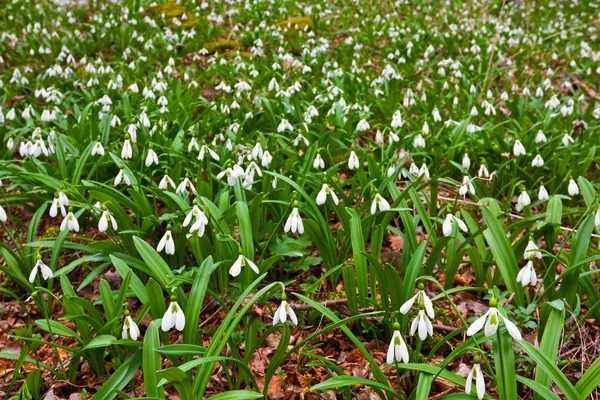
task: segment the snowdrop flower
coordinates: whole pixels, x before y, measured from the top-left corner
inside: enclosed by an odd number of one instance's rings
[[[377,212],[377,208],[380,211],[385,211],[390,210],[390,206],[389,202],[385,199],[378,193],[376,193],[373,201],[371,205],[371,214],[375,214]]]
[[[292,211],[289,216],[284,227],[285,233],[289,232],[303,234],[304,228],[302,220],[299,213],[298,206],[299,205],[298,201],[293,201],[293,207]]]
[[[103,211],[99,220],[98,229],[100,232],[104,232],[107,230],[109,221],[111,222],[113,230],[117,230],[118,226],[116,221],[114,218],[106,208],[107,207],[103,206]]]
[[[198,237],[202,237],[204,235],[206,227],[208,224],[208,219],[206,215],[201,211],[198,212],[200,213],[196,216],[196,220],[189,229],[190,235],[186,236],[189,238],[192,233],[197,232]]]
[[[534,239],[530,236],[528,244],[525,249],[524,252],[524,257],[523,255],[524,260],[530,260],[535,257],[536,258],[541,259],[542,257],[542,253],[540,252],[538,247],[533,240]]]
[[[392,120],[391,127],[395,129],[402,127],[403,123],[402,116],[400,110],[397,110],[393,115]]]
[[[519,139],[516,139],[513,146],[513,153],[515,157],[516,157],[527,154],[526,153],[526,151]]]
[[[131,185],[131,182],[129,176],[125,173],[124,169],[121,168],[119,172],[115,178],[114,182],[114,186],[118,186],[122,181],[125,182],[126,185]]]
[[[370,129],[370,125],[369,124],[365,119],[361,119],[357,124],[356,129],[357,131],[362,132],[368,131]]]
[[[123,326],[122,331],[122,339],[127,339],[128,337],[135,341],[140,337],[140,331],[137,325],[133,319],[130,315],[129,310],[125,310],[125,317]]]
[[[124,142],[123,147],[121,153],[121,158],[126,159],[131,159],[132,157],[132,148],[131,143],[129,139],[126,139]]]
[[[421,177],[421,176],[423,177],[423,181],[426,181],[430,179],[430,174],[427,166],[424,162],[420,168],[419,168],[418,172],[418,176]]]
[[[467,153],[465,153],[462,160],[462,167],[466,170],[468,170],[470,168],[471,164],[470,158],[469,158]]]
[[[579,188],[575,180],[571,179],[570,179],[568,187],[568,194],[571,196],[575,196],[579,194]]]
[[[524,286],[530,285],[535,287],[537,283],[537,278],[532,259],[527,262],[527,263],[519,272],[516,279],[518,283],[519,282]]]
[[[277,131],[279,133],[281,133],[287,130],[291,131],[293,130],[293,126],[291,125],[287,119],[282,119],[282,120],[278,126]]]
[[[408,349],[400,333],[400,326],[398,323],[394,323],[393,328],[394,328],[394,332],[389,345],[386,360],[387,364],[393,364],[401,362],[408,363],[409,361],[409,356]]]
[[[540,167],[544,165],[544,161],[542,157],[538,154],[533,160],[531,164],[533,168],[534,167]]]
[[[221,179],[225,176],[227,180],[229,186],[235,186],[236,181],[244,178],[245,173],[243,169],[238,165],[234,164],[233,168],[230,167],[223,171],[218,174],[216,178]]]
[[[56,194],[54,200],[53,198],[52,203],[50,209],[49,214],[52,218],[56,217],[58,213],[58,209],[60,209],[61,213],[61,214],[64,218],[66,215],[66,209],[64,205],[61,202],[58,194]]]
[[[530,205],[531,203],[531,199],[525,190],[523,190],[519,196],[516,207],[517,211],[521,211],[524,207]]]
[[[432,112],[432,117],[433,115],[434,122],[440,122],[442,121],[440,113],[438,109],[436,108],[434,108]]]
[[[43,279],[46,280],[53,277],[53,273],[51,269],[42,261],[42,257],[38,254],[36,258],[37,259],[36,263],[29,276],[29,283],[33,283],[37,275],[39,269],[42,274]]]
[[[93,156],[97,155],[102,156],[105,154],[105,151],[100,141],[97,141],[93,147],[92,148],[91,155]]]
[[[181,182],[177,188],[176,191],[177,194],[182,194],[189,188],[193,194],[197,196],[198,194],[194,186],[190,180],[190,179],[186,177]]]
[[[240,254],[237,259],[229,270],[229,274],[233,277],[237,277],[241,272],[242,267],[247,265],[257,274],[261,273],[255,263],[247,258],[242,254],[240,249]]]
[[[157,155],[155,151],[151,148],[149,148],[145,162],[146,167],[150,167],[153,163],[157,165],[159,164]]]
[[[172,189],[174,189],[176,188],[175,184],[171,178],[167,175],[165,174],[164,176],[159,183],[159,188],[163,190],[168,190],[169,185]]]
[[[324,183],[316,198],[316,202],[318,205],[322,205],[326,202],[328,194],[330,196],[335,205],[338,205],[339,201],[337,195],[330,188],[326,183]]]
[[[490,337],[496,333],[499,326],[499,322],[503,321],[510,335],[517,341],[523,340],[521,334],[515,324],[498,312],[497,307],[497,300],[493,298],[489,302],[490,307],[486,313],[473,322],[467,331],[467,336],[472,336],[479,332],[483,328],[486,337]]]
[[[280,322],[285,323],[289,315],[290,322],[295,326],[299,324],[295,313],[293,309],[289,305],[286,300],[286,296],[284,292],[282,295],[282,301],[280,305],[275,312],[273,319],[273,326]]]
[[[570,143],[574,143],[574,139],[568,134],[564,134],[563,139],[562,137],[562,142],[563,146],[567,147],[569,144]]]
[[[199,146],[195,137],[192,137],[192,138],[189,143],[187,148],[188,152],[191,152],[193,148],[194,149],[197,151],[199,151]]]
[[[399,311],[403,314],[407,314],[410,309],[417,300],[418,305],[422,303],[427,314],[431,319],[435,318],[434,311],[431,299],[427,295],[424,290],[425,287],[423,283],[419,283],[417,289],[418,287],[418,292],[412,297],[405,302],[401,307]]]
[[[489,178],[490,176],[489,172],[484,162],[480,166],[478,173],[478,177],[483,178]]]
[[[316,168],[324,169],[325,166],[324,161],[321,156],[320,154],[317,154],[313,162],[313,168],[318,169]]]
[[[473,195],[475,195],[475,189],[469,177],[464,175],[462,184],[460,186],[459,191],[459,195],[464,196],[469,192]]]
[[[457,224],[459,227],[463,232],[467,232],[468,231],[467,227],[464,222],[452,214],[448,214],[445,219],[443,223],[442,228],[444,236],[449,236],[452,234],[453,228],[453,224]]]
[[[540,130],[539,129],[536,135],[535,142],[536,144],[541,143],[546,143],[547,141],[547,139],[544,133]]]
[[[357,169],[359,166],[359,160],[354,150],[352,150],[349,157],[348,164],[349,169],[352,170]]]
[[[68,229],[68,231],[73,231],[78,232],[79,230],[79,224],[76,217],[75,216],[72,211],[72,207],[70,207],[68,212],[66,216],[63,220],[60,227],[60,231],[65,231],[63,230]]]
[[[2,222],[6,222],[7,220],[7,216],[6,212],[2,206],[0,204],[0,221]]]
[[[216,161],[220,161],[220,158],[216,152],[211,149],[206,145],[202,145],[198,156],[197,159],[202,161],[203,160],[206,153],[207,152],[209,153],[212,158]]]
[[[598,228],[600,227],[600,207],[599,207],[595,215],[595,227]]]
[[[549,199],[549,195],[544,185],[541,185],[538,194],[538,199],[541,201],[545,201]]]
[[[268,168],[273,159],[273,156],[267,151],[265,151],[262,156],[261,161],[261,163],[262,167],[267,168]]]
[[[475,356],[473,360],[474,364],[467,377],[465,388],[465,394],[471,394],[473,380],[475,380],[476,390],[477,396],[479,400],[483,399],[485,395],[485,383],[483,375],[480,364],[480,356]]]
[[[159,242],[158,246],[157,247],[157,252],[162,252],[164,248],[166,254],[174,255],[175,253],[175,244],[171,231],[171,227],[169,224],[166,231],[164,235]]]
[[[415,319],[411,322],[410,335],[413,336],[418,331],[419,337],[422,341],[426,339],[428,335],[431,336],[433,335],[433,328],[432,324],[430,320],[423,309],[424,305],[421,303],[419,303],[419,311]]]
[[[171,296],[171,302],[164,315],[163,316],[161,324],[161,328],[164,332],[168,332],[171,328],[175,327],[178,331],[182,331],[185,326],[185,316],[182,310],[178,304],[175,296]]]
[[[414,138],[413,143],[413,147],[416,148],[425,148],[426,145],[425,140],[421,134],[419,134]]]

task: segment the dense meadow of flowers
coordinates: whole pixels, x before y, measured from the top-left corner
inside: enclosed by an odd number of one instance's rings
[[[9,0],[0,5],[0,306],[2,325],[0,351],[4,395],[14,399],[64,398],[226,399],[585,399],[600,395],[599,327],[600,295],[597,264],[600,227],[600,3],[593,1],[346,1],[201,0],[156,3],[148,0]],[[340,335],[367,367],[361,374],[325,349],[330,335]],[[261,371],[252,360],[260,353],[269,355]],[[319,370],[319,378],[294,381],[294,377]]]

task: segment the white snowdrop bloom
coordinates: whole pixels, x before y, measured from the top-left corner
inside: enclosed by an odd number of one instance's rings
[[[137,142],[137,133],[138,125],[136,124],[129,124],[127,129],[127,133],[132,142],[135,143]]]
[[[471,116],[474,117],[478,115],[478,111],[476,107],[477,106],[473,106],[470,113]]]
[[[229,270],[229,274],[233,277],[234,277],[238,276],[241,272],[241,268],[247,265],[257,274],[261,273],[255,263],[244,256],[244,255],[240,254],[237,259]]]
[[[471,161],[467,153],[465,153],[462,160],[462,167],[466,170],[468,170],[469,169],[471,165]]]
[[[409,362],[409,354],[408,349],[400,333],[400,326],[398,323],[394,323],[394,332],[389,345],[386,358],[386,363],[392,365],[396,363],[402,362],[407,363]]]
[[[276,79],[277,78],[272,78],[268,86],[268,91],[273,91],[278,92],[280,89],[280,87]]]
[[[419,169],[415,163],[413,162],[411,162],[411,164],[409,167],[409,173],[414,176],[417,177],[419,174]]]
[[[111,215],[109,211],[105,209],[102,213],[98,224],[98,229],[100,232],[104,232],[107,230],[109,222],[110,222],[114,231],[117,231],[118,226],[116,221],[114,217]]]
[[[69,200],[67,196],[64,192],[60,191],[58,193],[58,197],[57,197],[61,205],[65,206],[69,206]]]
[[[483,178],[489,178],[490,176],[490,174],[485,164],[483,162],[480,166],[478,173],[478,177]]]
[[[289,305],[282,295],[282,301],[280,305],[275,312],[273,319],[273,326],[280,322],[285,323],[289,315],[290,322],[295,326],[299,324],[295,313],[293,309]]]
[[[424,148],[426,147],[426,143],[425,140],[421,134],[417,134],[417,135],[413,140],[413,147],[416,148]]]
[[[428,335],[431,336],[433,335],[433,328],[432,324],[430,320],[423,309],[420,309],[417,315],[411,324],[409,335],[413,336],[418,330],[418,336],[422,341],[426,339]]]
[[[357,169],[359,166],[360,165],[359,160],[354,150],[352,150],[349,157],[348,162],[348,168],[351,170]]]
[[[378,193],[376,193],[370,209],[372,215],[376,213],[378,208],[379,210],[380,211],[385,211],[390,210],[390,206],[389,202]]]
[[[168,190],[169,186],[173,189],[177,188],[176,187],[175,184],[171,178],[167,175],[165,174],[164,176],[159,183],[159,188],[163,190]]]
[[[544,185],[541,185],[538,194],[538,199],[541,201],[545,201],[549,199],[549,195]]]
[[[12,137],[8,139],[6,146],[9,151],[13,149],[14,147],[14,140]],[[1,124],[3,122],[1,121],[0,121]]]
[[[165,233],[159,242],[158,246],[157,247],[157,252],[162,252],[164,248],[166,254],[174,255],[175,253],[175,244],[170,228],[168,227]]]
[[[229,186],[235,186],[236,181],[240,180],[240,181],[244,179],[245,175],[245,171],[238,165],[234,164],[233,168],[230,167],[223,171],[218,174],[217,177],[219,179],[226,177]]]
[[[325,165],[324,161],[320,154],[318,152],[313,162],[313,168],[318,169],[316,168],[324,169]]]
[[[424,162],[420,168],[419,167],[418,176],[420,177],[422,176],[423,181],[426,181],[430,179],[430,173],[426,164]]]
[[[463,177],[463,181],[461,184],[459,188],[459,195],[464,196],[469,192],[473,195],[475,195],[475,189],[468,175]]]
[[[131,182],[129,176],[125,173],[124,169],[120,169],[120,170],[116,177],[115,178],[114,182],[114,186],[118,186],[121,182],[124,182],[127,186],[131,185]]]
[[[65,217],[67,213],[66,212],[66,208],[61,203],[58,197],[55,197],[52,201],[51,207],[50,208],[49,215],[53,218],[57,216],[58,212],[59,208],[62,216]]]
[[[485,384],[484,377],[479,364],[480,360],[479,356],[474,356],[474,364],[467,377],[465,388],[465,394],[471,394],[473,380],[475,380],[476,393],[479,400],[483,399],[485,395]]]
[[[192,137],[192,138],[189,143],[187,148],[188,152],[191,152],[192,150],[193,149],[199,152],[200,148],[195,137]]]
[[[424,134],[429,134],[430,131],[429,126],[426,120],[423,125],[423,126],[422,130]]]
[[[370,125],[369,124],[365,119],[361,119],[357,124],[356,129],[359,132],[364,132],[369,130],[370,129]]]
[[[542,254],[538,247],[535,243],[531,237],[530,238],[525,250],[524,251],[524,257],[523,255],[524,260],[529,260],[535,257],[535,258],[540,259],[542,258]]]
[[[291,231],[293,233],[304,234],[304,228],[302,220],[299,213],[298,204],[295,200],[292,211],[289,216],[285,223],[284,230],[286,233]]]
[[[528,194],[524,189],[520,194],[518,198],[516,207],[517,211],[518,211],[522,210],[525,206],[529,206],[531,204],[531,200],[529,195]]]
[[[529,260],[525,266],[520,270],[517,276],[516,280],[524,286],[530,285],[535,287],[537,283],[537,278],[533,262],[532,260]]]
[[[400,110],[398,110],[393,114],[391,126],[394,130],[403,126],[403,122],[402,117]]]
[[[568,194],[571,196],[575,196],[579,194],[579,188],[575,180],[574,179],[570,179],[568,187]]]
[[[545,134],[540,130],[539,129],[536,135],[535,142],[536,144],[541,143],[545,143],[547,142],[547,138]]]
[[[510,335],[517,341],[523,340],[521,334],[515,324],[501,314],[496,308],[497,302],[495,298],[490,299],[490,307],[486,313],[473,322],[467,331],[467,336],[472,336],[479,332],[483,327],[486,338],[487,337],[493,336],[497,331],[500,321],[503,321]]]
[[[287,119],[282,119],[282,120],[278,126],[277,131],[279,133],[281,133],[287,130],[289,131],[293,131],[293,127],[289,122]]]
[[[448,214],[445,219],[443,223],[442,228],[444,236],[449,236],[452,234],[453,228],[453,224],[457,224],[460,229],[464,232],[468,231],[466,224],[461,220],[457,217],[452,214]]]
[[[195,188],[190,179],[186,177],[181,182],[178,186],[176,190],[177,195],[178,194],[182,194],[188,189],[195,195],[197,196],[198,194]]]
[[[208,152],[208,153],[215,161],[219,161],[220,159],[219,155],[214,151],[211,149],[206,145],[202,145],[202,146],[199,152],[197,159],[202,161],[204,158],[206,153]]]
[[[562,142],[563,146],[567,147],[570,143],[574,143],[574,139],[568,134],[564,134],[563,139],[562,137]]]
[[[325,182],[322,186],[322,188],[317,195],[316,200],[317,205],[322,205],[326,202],[328,194],[330,196],[335,205],[339,205],[339,201],[337,195],[330,188]]]
[[[293,144],[296,148],[301,142],[304,143],[305,146],[309,146],[310,143],[307,138],[302,135],[303,134],[298,134],[294,140],[293,143]]]
[[[273,159],[273,156],[267,151],[265,151],[262,156],[261,162],[261,166],[265,168],[268,168]]]
[[[200,216],[201,215],[205,215],[195,203],[192,208],[188,213],[185,218],[183,223],[183,227],[187,227],[192,221],[193,220],[197,220]]]
[[[0,221],[2,222],[6,222],[8,218],[6,212],[2,206],[0,204]]]
[[[197,233],[198,237],[202,237],[205,233],[206,227],[208,224],[208,219],[206,215],[205,215],[200,209],[199,212],[196,216],[196,220],[195,221],[191,226],[189,231],[190,235],[186,236],[189,238],[191,234],[196,233]]]
[[[51,269],[43,262],[41,257],[38,253],[36,263],[29,276],[29,283],[33,283],[37,275],[38,271],[38,269],[41,273],[44,280],[46,280],[53,277],[53,273]]]
[[[261,141],[257,141],[257,142],[252,149],[251,153],[252,157],[252,159],[260,159],[263,157],[264,151],[260,142]]]
[[[123,326],[122,331],[122,339],[126,339],[129,338],[135,341],[140,337],[140,332],[139,328],[131,316],[130,316],[128,311],[126,311],[126,315]]]
[[[600,227],[600,205],[595,215],[595,227],[598,228]]]
[[[105,151],[100,141],[97,141],[93,147],[92,146],[91,155],[93,156],[97,155],[102,156],[105,154]]]
[[[383,133],[379,130],[377,130],[375,140],[378,145],[382,145],[384,140],[383,139]]]
[[[544,165],[544,161],[540,154],[538,154],[532,161],[531,165],[533,166],[531,167],[540,167]]]
[[[434,122],[441,122],[442,120],[439,110],[436,108],[434,108],[432,112],[432,117],[433,115]]]
[[[146,167],[150,167],[153,163],[157,165],[159,164],[158,158],[156,153],[151,147],[148,151],[147,156],[145,162]]]
[[[66,216],[63,220],[60,227],[60,230],[63,231],[68,228],[68,231],[73,231],[78,232],[79,230],[79,224],[77,219],[73,213],[71,209],[69,209],[69,211]]]
[[[161,324],[161,329],[165,332],[167,332],[174,327],[179,331],[183,330],[185,326],[185,316],[182,310],[173,296],[170,303],[168,308],[163,316]]]
[[[126,139],[124,142],[123,147],[121,153],[121,158],[124,159],[131,159],[132,157],[132,148],[131,143],[129,139]]]
[[[425,287],[423,283],[418,283],[418,292],[414,296],[409,299],[400,307],[399,311],[403,314],[407,314],[415,302],[419,304],[423,303],[424,309],[427,314],[431,319],[435,318],[433,304],[431,300],[424,291]]]
[[[513,146],[513,153],[515,157],[516,157],[527,154],[526,153],[526,151],[519,139],[516,139]]]

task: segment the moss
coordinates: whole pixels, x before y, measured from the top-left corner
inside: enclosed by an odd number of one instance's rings
[[[239,49],[241,46],[241,44],[233,40],[226,39],[222,40],[212,41],[205,44],[204,47],[209,53],[223,53]]]
[[[290,30],[299,31],[303,31],[306,29],[312,30],[314,28],[314,24],[311,18],[307,17],[295,17],[282,21],[276,24],[276,27],[281,28],[287,28],[289,32]]]
[[[175,18],[179,19],[181,23],[180,27],[186,29],[197,27],[199,24],[193,13],[189,11],[187,7],[181,4],[170,2],[163,3],[148,7],[144,10],[144,14],[150,16],[157,18],[161,18],[164,16],[172,26],[172,19]],[[182,18],[184,14],[188,18],[184,20]]]

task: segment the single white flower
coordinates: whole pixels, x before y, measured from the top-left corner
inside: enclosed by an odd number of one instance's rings
[[[423,309],[420,309],[417,315],[411,324],[410,332],[409,332],[412,337],[418,331],[419,337],[422,341],[426,339],[428,335],[431,336],[433,335],[433,328],[432,324],[430,320]]]
[[[267,151],[265,151],[262,156],[261,160],[261,164],[264,168],[268,168],[273,159],[273,156]]]
[[[111,222],[113,230],[117,230],[118,226],[116,221],[114,217],[111,215],[109,211],[105,209],[102,213],[100,218],[99,220],[98,229],[100,232],[104,232],[107,230],[109,221]]]
[[[472,336],[479,332],[483,327],[484,329],[485,336],[490,337],[496,333],[501,319],[503,321],[509,333],[517,341],[523,340],[521,334],[515,324],[498,312],[497,307],[497,302],[495,298],[490,299],[490,306],[487,312],[482,316],[475,320],[467,330],[467,336]]]
[[[568,134],[564,134],[563,139],[562,137],[562,142],[563,146],[567,147],[570,143],[574,143],[574,139]]]
[[[524,189],[520,194],[518,198],[516,207],[517,211],[518,211],[522,210],[525,206],[527,206],[531,204],[531,200],[528,194]]]
[[[475,381],[476,391],[478,399],[481,400],[485,397],[485,383],[482,371],[480,365],[480,360],[479,356],[474,356],[474,363],[473,367],[468,374],[465,386],[465,393],[470,395],[472,388],[472,383],[474,379]]]
[[[165,174],[164,176],[159,183],[159,188],[163,190],[168,190],[169,185],[172,189],[174,189],[176,188],[175,184],[171,178],[167,175]]]
[[[354,150],[352,150],[349,157],[348,162],[348,168],[351,170],[357,169],[359,166],[359,160]]]
[[[288,232],[303,234],[304,228],[302,220],[299,213],[297,201],[294,201],[294,205],[292,211],[289,216],[284,227],[284,231],[287,233]]]
[[[533,168],[534,167],[540,167],[544,165],[544,161],[542,157],[538,154],[533,160],[531,164]]]
[[[459,188],[459,195],[464,196],[469,192],[473,195],[475,195],[475,189],[472,183],[470,178],[467,176],[463,176],[463,181]]]
[[[123,147],[121,153],[121,158],[126,159],[131,159],[132,157],[132,148],[131,143],[129,139],[126,139],[124,142]]]
[[[518,283],[519,282],[524,286],[530,285],[535,287],[537,283],[537,276],[534,267],[533,261],[529,260],[527,263],[519,272],[516,279]]]
[[[452,234],[453,228],[453,224],[457,224],[459,227],[463,232],[467,232],[468,230],[466,224],[461,220],[457,217],[451,214],[448,214],[445,219],[443,223],[442,228],[444,236],[449,236]]]
[[[216,161],[220,161],[220,158],[216,152],[211,149],[206,145],[202,145],[198,156],[197,159],[202,161],[203,160],[206,153],[207,151],[211,157]]]
[[[77,219],[73,213],[71,208],[70,207],[69,211],[66,216],[63,220],[60,227],[60,230],[63,231],[66,229],[77,232],[79,231],[79,224]]]
[[[485,164],[483,162],[480,166],[478,173],[478,177],[483,178],[489,178],[490,176],[489,172]]]
[[[245,172],[239,165],[235,164],[232,168],[230,167],[223,171],[218,174],[217,177],[219,179],[226,177],[229,186],[235,186],[236,181],[244,179]]]
[[[124,169],[120,169],[120,170],[116,177],[115,178],[114,182],[114,186],[118,186],[122,181],[127,185],[131,185],[131,182],[129,176],[125,173]]]
[[[181,182],[177,188],[176,191],[177,194],[182,194],[189,188],[192,193],[197,196],[198,194],[195,188],[190,179],[186,177]]]
[[[530,237],[529,241],[524,251],[524,255],[523,256],[524,260],[529,260],[533,258],[534,257],[540,259],[542,258],[542,254],[538,247],[535,243],[531,237]]]
[[[247,265],[257,274],[261,273],[255,263],[244,256],[244,255],[240,254],[230,269],[229,272],[232,277],[234,277],[238,276],[241,272],[241,268],[246,265]]]
[[[545,201],[549,199],[549,195],[544,185],[541,185],[538,194],[538,199],[541,201]]]
[[[326,202],[328,194],[330,196],[335,205],[338,205],[339,201],[337,195],[332,191],[328,185],[324,183],[316,198],[316,202],[318,205],[322,205]]]
[[[145,162],[146,167],[150,167],[153,163],[157,165],[159,164],[158,158],[156,153],[151,147],[148,151],[147,156]]]
[[[168,332],[171,328],[175,327],[178,331],[182,331],[185,326],[185,316],[182,310],[175,299],[175,297],[171,297],[171,302],[164,315],[161,324],[161,328],[164,332]]]
[[[157,247],[157,252],[161,252],[164,248],[166,254],[170,254],[171,255],[175,254],[175,243],[169,226],[167,230],[159,242],[158,246]]]
[[[378,193],[376,193],[373,201],[371,205],[371,214],[375,214],[377,212],[377,208],[380,211],[385,211],[390,210],[390,206],[389,202],[385,199]]]
[[[285,299],[285,297],[282,297],[282,301],[280,305],[275,312],[273,319],[273,326],[280,322],[285,323],[288,316],[293,325],[298,326],[298,321],[296,315],[293,309],[289,305]]]
[[[36,263],[29,276],[29,283],[33,283],[37,275],[39,269],[41,273],[44,280],[46,280],[53,277],[53,273],[51,269],[43,262],[40,255],[38,253]]]
[[[64,205],[63,205],[58,197],[55,197],[52,201],[49,214],[52,218],[56,217],[58,213],[59,208],[61,212],[61,214],[64,218],[66,215],[66,209]]]
[[[403,314],[407,314],[410,309],[417,300],[417,304],[423,303],[424,308],[427,314],[432,320],[435,316],[432,302],[423,289],[425,288],[423,283],[418,283],[418,292],[414,296],[409,299],[401,306],[399,311]]]
[[[324,161],[321,156],[320,154],[317,154],[313,162],[313,168],[318,169],[316,168],[324,169],[325,166]]]
[[[400,362],[409,363],[409,356],[408,349],[400,333],[400,326],[398,323],[394,323],[394,332],[389,345],[386,360],[387,364],[392,364]]]
[[[571,196],[575,196],[579,194],[579,188],[575,180],[571,179],[570,179],[568,187],[568,194]]]
[[[135,341],[139,338],[140,334],[139,328],[131,316],[130,316],[128,311],[126,311],[126,318],[125,316],[122,332],[122,339],[127,339],[128,337]]]
[[[91,155],[93,156],[98,155],[103,156],[105,153],[105,151],[100,141],[99,141],[95,143],[95,144],[92,148]]]
[[[536,144],[541,143],[545,143],[547,142],[547,138],[544,133],[540,130],[539,129],[536,135],[535,142]]]
[[[471,161],[467,153],[465,153],[462,160],[462,167],[466,170],[468,170],[469,169],[471,165]]]
[[[370,125],[369,124],[365,119],[361,119],[357,124],[356,129],[357,131],[362,132],[368,131],[370,129]]]
[[[526,154],[526,151],[523,145],[520,141],[519,139],[516,139],[513,146],[513,153],[515,157],[518,157]]]
[[[413,140],[413,147],[416,148],[424,148],[426,147],[426,143],[425,140],[421,134],[418,134]]]

